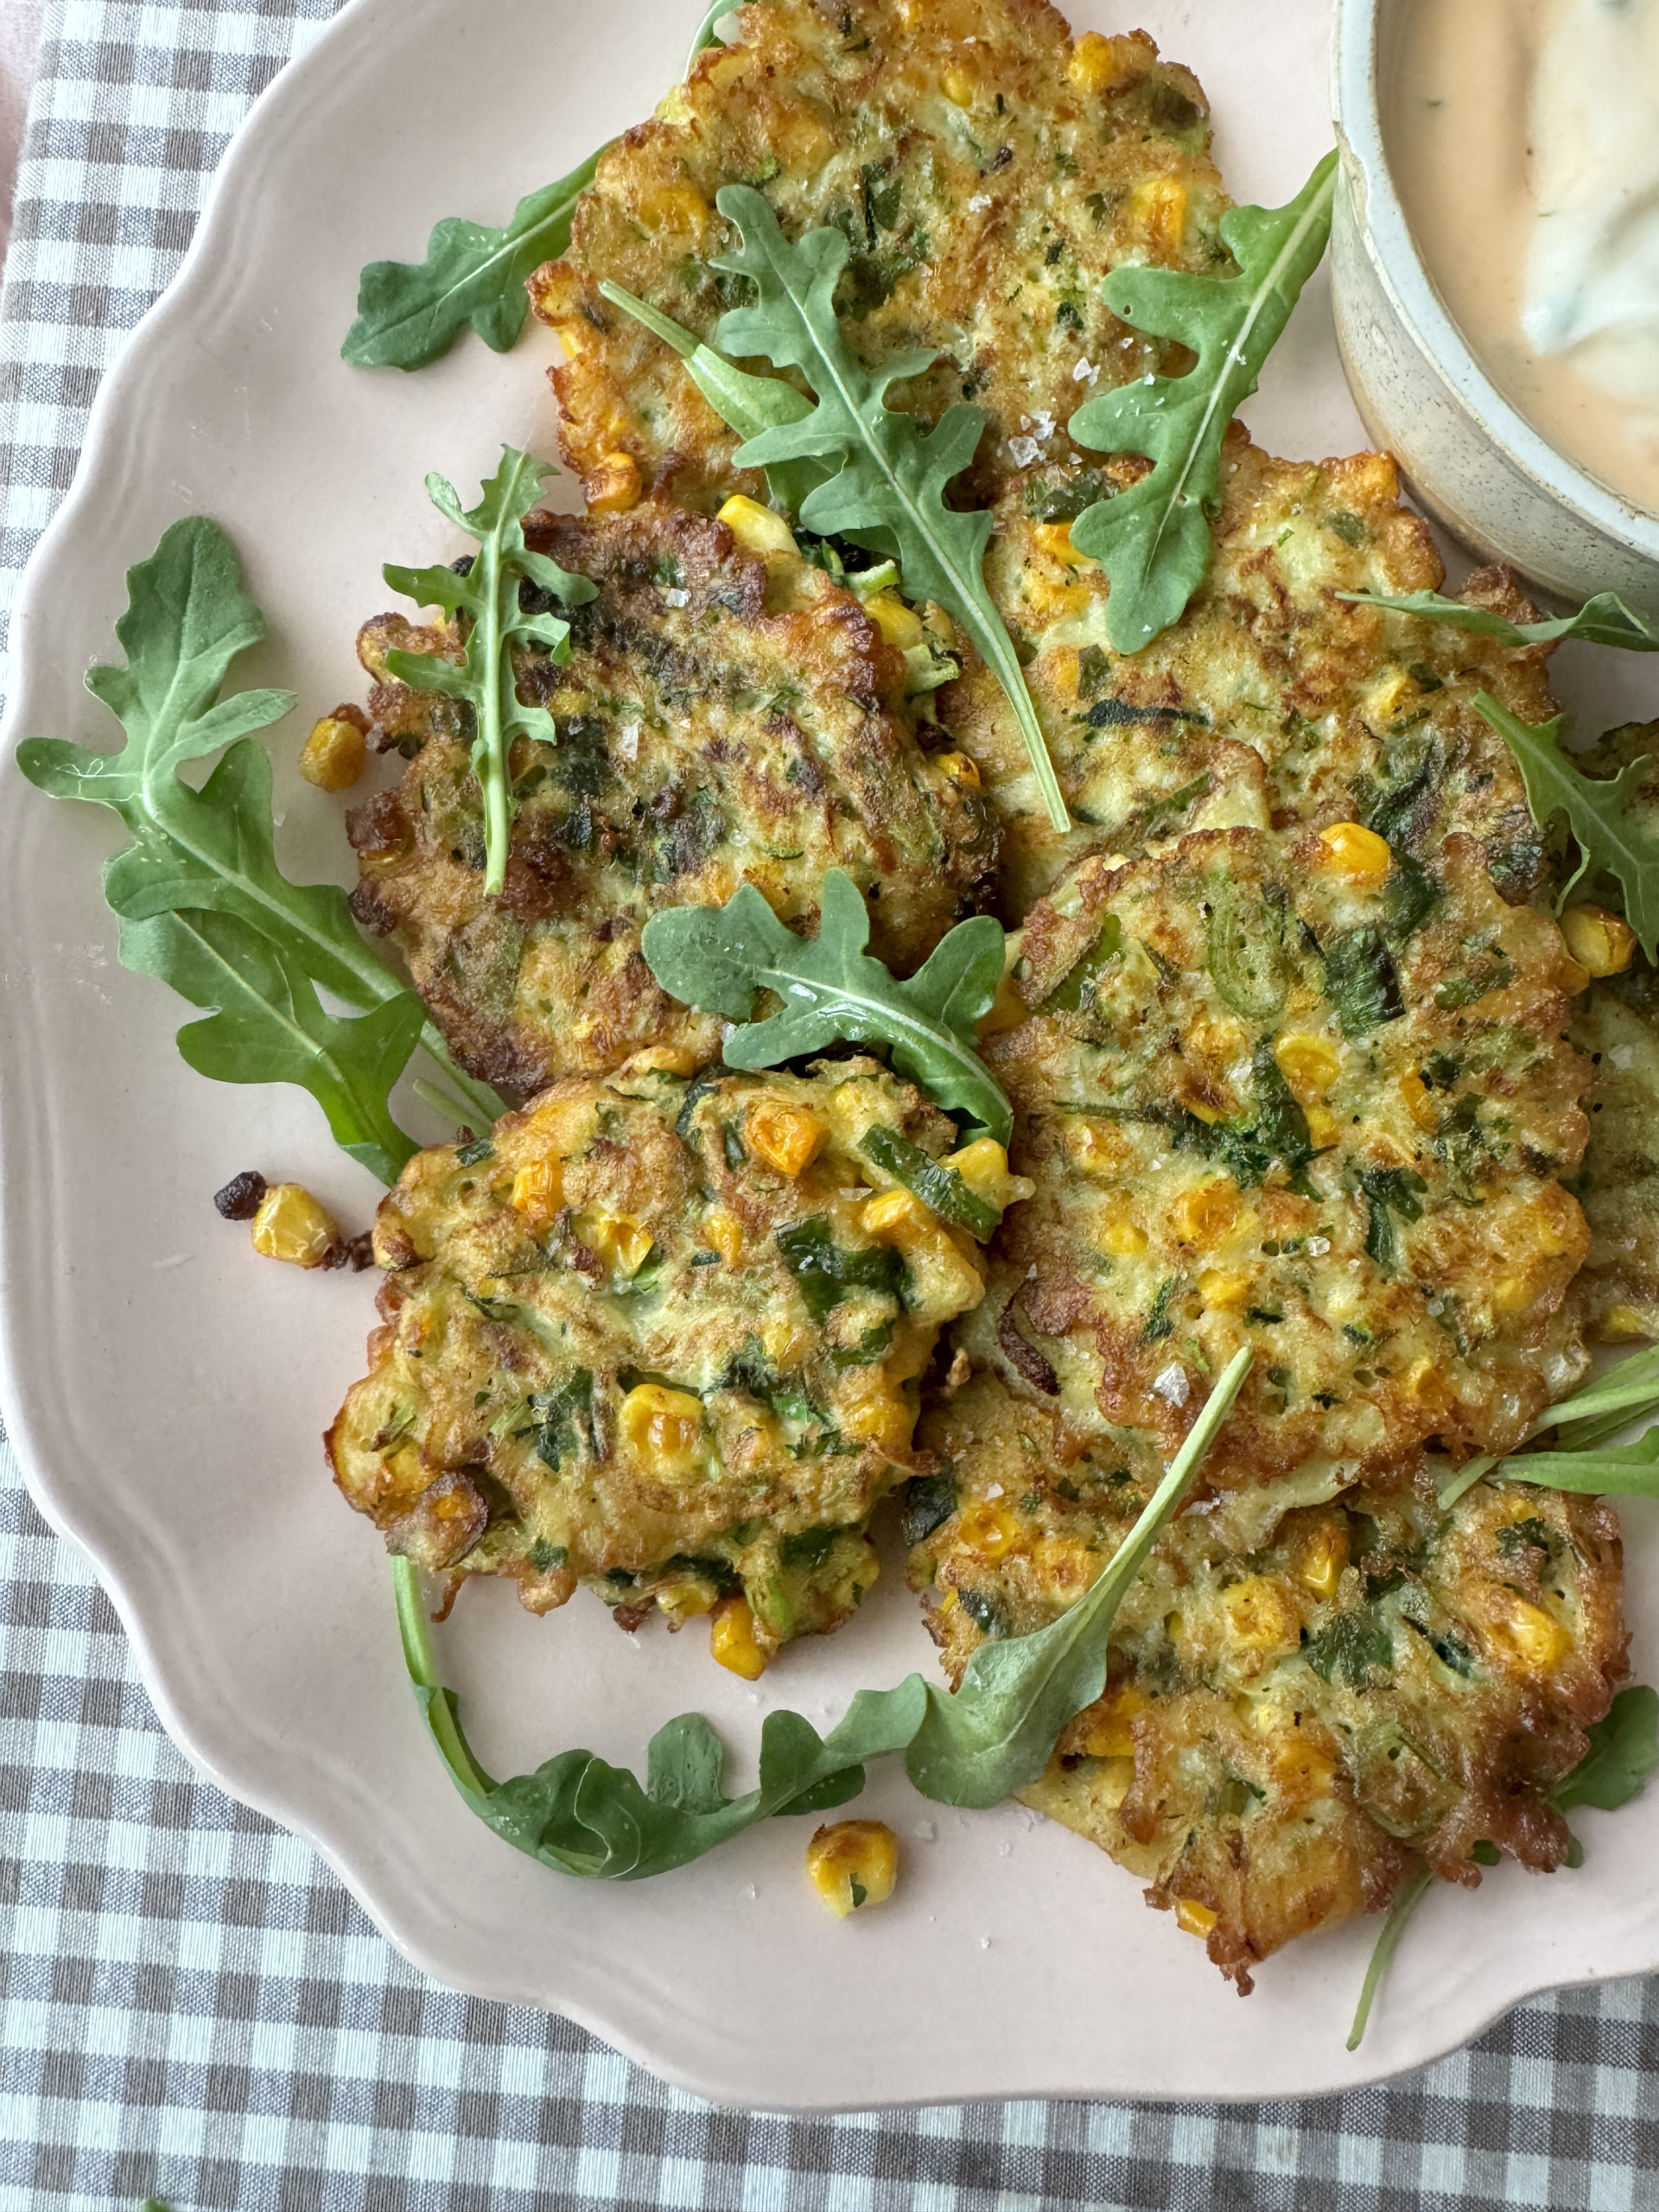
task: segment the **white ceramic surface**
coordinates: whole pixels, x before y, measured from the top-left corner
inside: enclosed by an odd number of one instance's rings
[[[448,556],[421,486],[429,467],[472,486],[505,439],[552,450],[541,335],[503,359],[471,341],[419,376],[353,372],[336,359],[362,261],[418,250],[439,213],[494,214],[652,105],[685,34],[683,5],[617,0],[602,10],[540,0],[355,0],[263,102],[231,151],[186,267],[104,385],[77,483],[34,561],[19,610],[0,837],[0,1062],[4,1409],[36,1499],[97,1562],[169,1732],[216,1782],[315,1842],[385,1930],[428,1973],[480,1994],[562,2010],[676,2082],[734,2104],[810,2107],[1030,2094],[1185,2098],[1294,2096],[1356,2084],[1448,2050],[1533,1989],[1659,1966],[1659,1794],[1617,1818],[1586,1814],[1588,1866],[1544,1888],[1511,1869],[1427,1904],[1360,2056],[1342,2045],[1374,1927],[1345,1929],[1272,1961],[1243,2004],[1129,1879],[1077,1840],[1017,1808],[959,1815],[921,1802],[895,1772],[879,1774],[860,1808],[894,1821],[906,1858],[895,1901],[857,1923],[833,1923],[804,1890],[805,1822],[776,1822],[689,1869],[639,1885],[577,1885],[517,1855],[472,1821],[426,1741],[402,1676],[380,1544],[331,1491],[317,1439],[359,1363],[372,1284],[258,1264],[210,1207],[211,1191],[245,1165],[302,1176],[358,1228],[376,1198],[300,1092],[220,1089],[192,1075],[172,1047],[180,1003],[118,968],[96,863],[118,840],[114,822],[40,798],[10,766],[10,743],[29,732],[113,743],[114,725],[79,687],[86,666],[111,654],[124,571],[181,512],[207,511],[232,531],[272,632],[240,680],[294,685],[302,709],[274,738],[283,859],[296,874],[348,876],[337,804],[299,783],[291,766],[305,718],[356,692],[354,621],[386,603],[378,563]],[[933,1661],[893,1560],[885,1584],[843,1634],[791,1649],[757,1690],[710,1666],[700,1632],[624,1637],[590,1599],[537,1623],[501,1588],[471,1589],[437,1641],[482,1758],[500,1774],[577,1743],[634,1764],[663,1718],[701,1707],[728,1736],[739,1780],[772,1701],[825,1724],[853,1692]],[[1328,142],[1325,0],[1158,0],[1143,20],[1211,89],[1223,162],[1237,196],[1282,201]],[[1321,283],[1312,289],[1249,415],[1281,451],[1323,454],[1357,442]],[[1638,1670],[1659,1650],[1655,1516],[1629,1516]]]
[[[1644,613],[1659,616],[1659,519],[1634,506],[1554,450],[1505,398],[1476,360],[1421,261],[1391,177],[1380,108],[1406,18],[1405,0],[1338,0],[1332,92],[1344,156],[1332,248],[1338,339],[1357,404],[1372,439],[1395,452],[1422,505],[1484,558],[1506,560],[1547,588],[1574,601],[1612,589]]]

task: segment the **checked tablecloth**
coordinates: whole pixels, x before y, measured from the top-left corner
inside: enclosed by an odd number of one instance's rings
[[[0,1445],[0,2212],[167,2204],[299,2212],[509,2212],[509,2208],[707,2207],[716,2212],[1010,2212],[1049,2206],[1165,2212],[1458,2212],[1659,2207],[1659,1982],[1629,1981],[1527,2005],[1469,2051],[1383,2088],[1324,2101],[1235,2108],[1018,2103],[804,2120],[728,2113],[660,2085],[563,2020],[453,1995],[403,1962],[310,1850],[196,1779],[157,1726],[113,1612],[78,1551],[48,1534]],[[71,480],[99,378],[180,262],[210,175],[251,101],[334,11],[333,0],[54,0],[48,5],[0,307],[0,692],[7,617],[23,563]]]

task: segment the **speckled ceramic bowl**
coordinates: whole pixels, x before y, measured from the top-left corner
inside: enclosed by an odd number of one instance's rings
[[[1476,360],[1421,261],[1390,171],[1381,99],[1408,20],[1406,0],[1337,0],[1333,96],[1343,160],[1333,235],[1333,289],[1338,343],[1355,401],[1374,441],[1395,454],[1421,504],[1476,552],[1511,563],[1548,590],[1575,601],[1610,588],[1649,615],[1659,615],[1659,518],[1632,505],[1551,448],[1498,390]]]

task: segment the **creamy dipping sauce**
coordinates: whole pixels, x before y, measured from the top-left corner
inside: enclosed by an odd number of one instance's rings
[[[1428,271],[1483,368],[1549,443],[1630,502],[1659,515],[1659,0],[1408,0],[1390,79],[1384,86],[1384,130],[1395,182]]]

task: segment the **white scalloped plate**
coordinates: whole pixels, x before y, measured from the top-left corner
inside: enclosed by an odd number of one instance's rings
[[[580,1886],[514,1853],[473,1821],[427,1743],[401,1673],[384,1556],[326,1479],[318,1435],[359,1366],[371,1284],[258,1265],[209,1205],[213,1189],[247,1164],[302,1177],[359,1227],[376,1198],[300,1092],[225,1090],[190,1074],[172,1047],[179,1002],[118,968],[96,872],[116,825],[35,796],[9,766],[0,859],[4,1408],[38,1504],[89,1552],[116,1603],[169,1733],[216,1783],[314,1841],[389,1936],[426,1972],[480,1994],[565,2012],[659,2073],[720,2101],[828,2108],[1028,2094],[1193,2098],[1290,2097],[1353,2085],[1446,2052],[1533,1990],[1659,1966],[1659,1793],[1617,1819],[1586,1815],[1588,1866],[1544,1888],[1512,1870],[1426,1905],[1361,2056],[1342,2047],[1373,1927],[1351,1927],[1274,1959],[1247,2003],[1095,1852],[1020,1810],[955,1815],[880,1774],[864,1802],[898,1826],[906,1860],[894,1903],[856,1923],[832,1924],[804,1888],[804,1824],[779,1822],[659,1881]],[[336,355],[363,261],[418,249],[440,213],[490,215],[653,105],[687,38],[684,0],[614,0],[603,10],[533,0],[353,0],[257,107],[230,151],[185,267],[103,385],[75,486],[32,563],[18,614],[9,739],[41,732],[112,744],[115,727],[79,685],[86,667],[111,655],[125,570],[179,514],[206,511],[232,531],[272,633],[238,679],[293,685],[307,717],[356,692],[354,620],[384,603],[379,563],[434,557],[445,543],[421,488],[430,467],[471,486],[505,440],[553,450],[542,334],[503,359],[472,340],[419,376],[353,372]],[[671,1713],[705,1708],[745,1759],[766,1703],[789,1703],[822,1725],[853,1692],[932,1662],[914,1611],[893,1572],[862,1616],[831,1643],[794,1649],[755,1692],[709,1665],[699,1634],[622,1636],[591,1599],[537,1623],[499,1588],[470,1591],[439,1643],[484,1760],[505,1773],[577,1742],[631,1764]],[[1159,0],[1141,19],[1211,90],[1224,169],[1237,197],[1283,200],[1328,141],[1323,0]],[[1359,443],[1319,287],[1313,288],[1251,416],[1280,450],[1321,454]],[[293,774],[298,719],[275,742],[285,860],[297,874],[348,874],[337,808]],[[1630,1512],[1638,1658],[1656,1648],[1655,1516]]]

